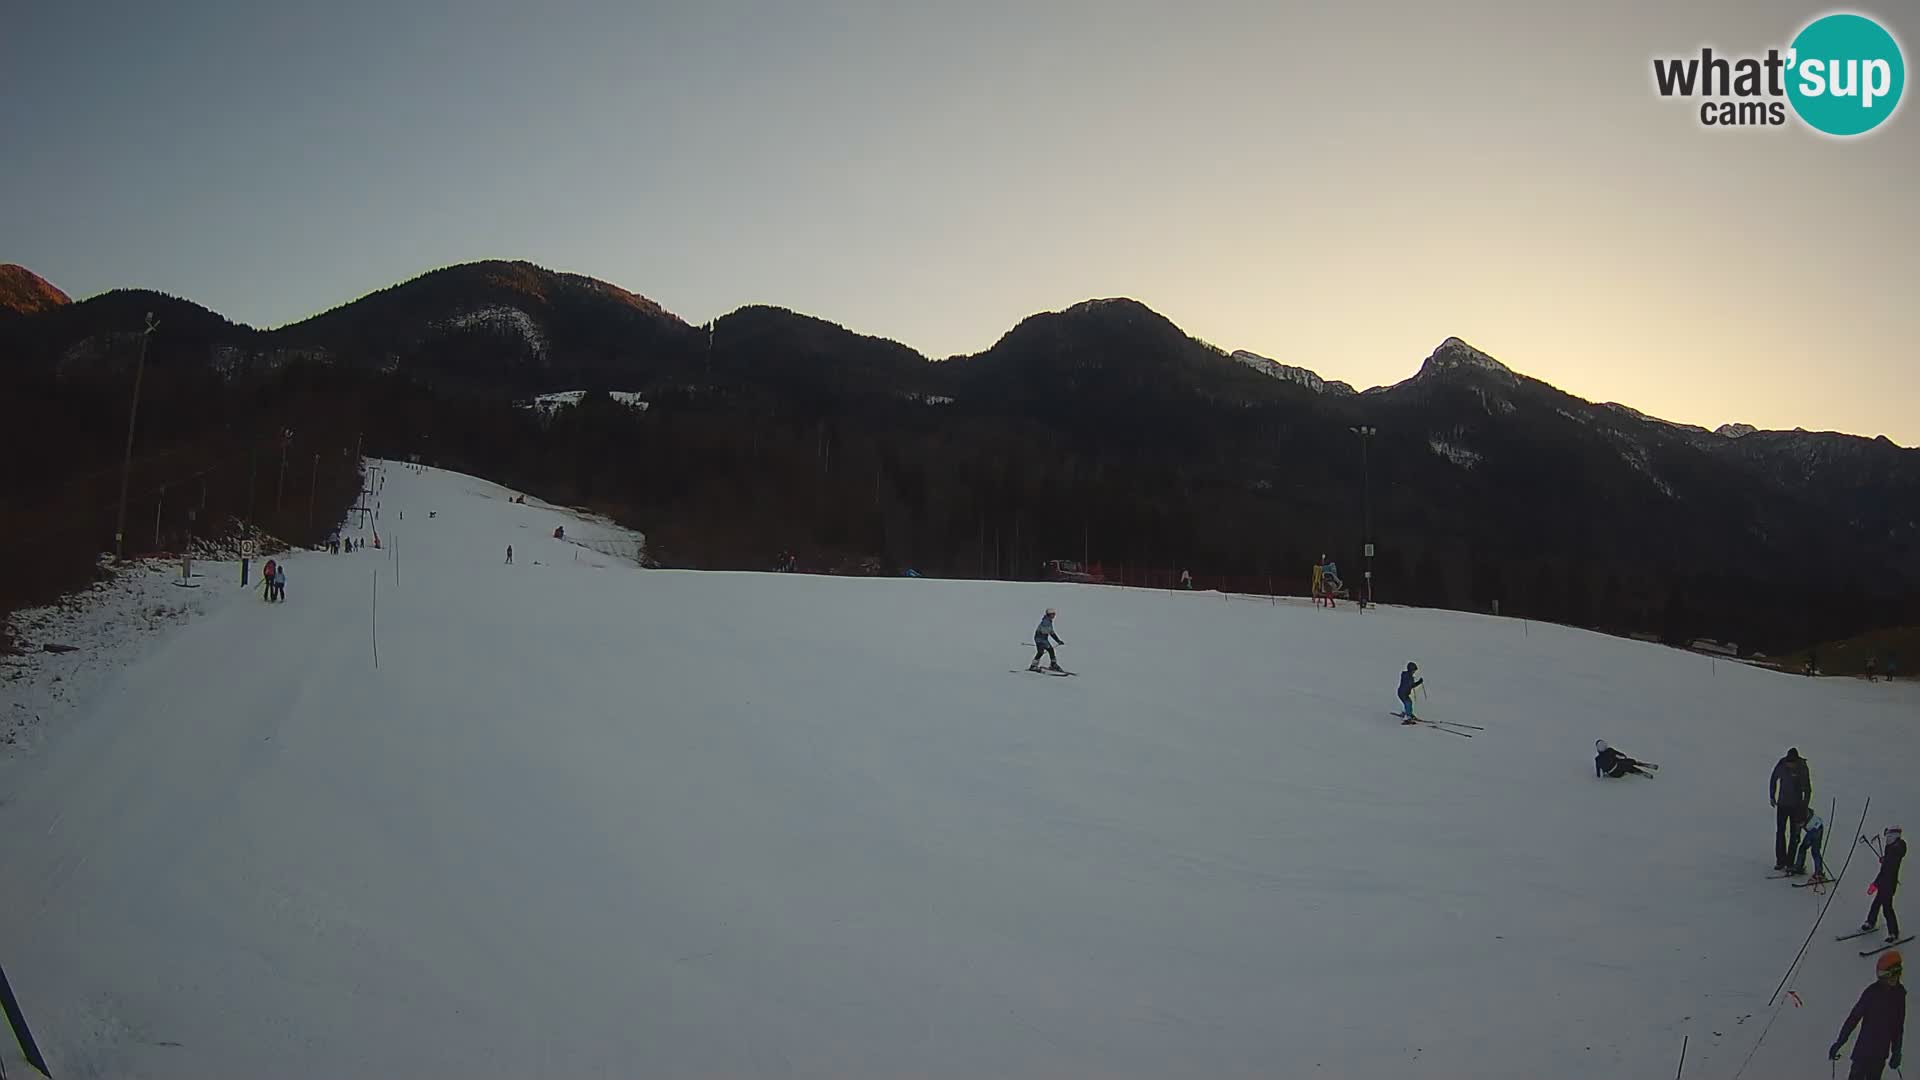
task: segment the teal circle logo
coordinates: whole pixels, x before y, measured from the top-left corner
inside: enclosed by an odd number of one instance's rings
[[[1894,37],[1876,21],[1861,15],[1846,13],[1826,15],[1806,25],[1792,41],[1789,56],[1790,78],[1787,90],[1792,107],[1804,122],[1822,133],[1843,137],[1864,134],[1885,122],[1898,107],[1905,81],[1904,57]]]

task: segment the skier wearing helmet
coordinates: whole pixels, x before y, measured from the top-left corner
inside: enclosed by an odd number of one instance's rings
[[[1602,739],[1595,742],[1596,751],[1595,768],[1597,777],[1612,778],[1623,778],[1631,773],[1651,777],[1650,769],[1657,769],[1656,765],[1631,758],[1610,747],[1606,741]]]
[[[1410,661],[1400,676],[1397,694],[1402,707],[1401,715],[1403,724],[1412,724],[1417,722],[1412,701],[1413,689],[1423,684],[1424,680],[1416,676],[1418,664]]]
[[[1878,853],[1880,860],[1880,869],[1869,890],[1873,898],[1867,918],[1861,929],[1865,932],[1876,929],[1879,913],[1885,912],[1889,934],[1887,940],[1890,944],[1900,940],[1898,919],[1893,907],[1893,899],[1897,890],[1900,865],[1907,851],[1901,827],[1891,825],[1883,832],[1883,842]]]
[[[1030,666],[1029,671],[1041,671],[1040,662],[1043,655],[1049,660],[1049,671],[1062,672],[1053,648],[1055,644],[1065,645],[1064,640],[1058,637],[1053,625],[1056,614],[1055,608],[1048,607],[1034,634],[1036,653]]]
[[[1881,954],[1876,964],[1876,980],[1865,989],[1847,1018],[1838,1037],[1829,1049],[1829,1059],[1838,1061],[1846,1042],[1857,1026],[1860,1035],[1854,1046],[1848,1080],[1879,1080],[1888,1066],[1898,1071],[1901,1065],[1906,992],[1901,983],[1903,962],[1899,950],[1889,950]]]

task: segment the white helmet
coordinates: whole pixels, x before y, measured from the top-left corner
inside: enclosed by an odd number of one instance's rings
[[[1606,751],[1609,747],[1605,740],[1601,739],[1597,739],[1595,744],[1597,753]]]

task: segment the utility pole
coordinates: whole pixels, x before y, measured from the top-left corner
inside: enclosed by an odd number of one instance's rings
[[[117,562],[124,558],[124,533],[127,498],[130,480],[131,457],[146,354],[150,337],[158,325],[150,311],[145,316],[145,327],[142,334],[123,460],[123,471],[115,530],[115,558]]]
[[[282,458],[280,467],[276,499],[276,516],[282,512],[284,501],[284,486],[288,447],[290,442],[290,433],[284,430],[281,438]]]
[[[310,483],[309,512],[307,525],[310,534],[312,529],[317,491],[317,473],[321,455],[317,451],[314,456],[312,479]]]
[[[1369,442],[1378,433],[1377,428],[1369,426],[1349,428],[1361,438],[1363,473],[1363,538],[1365,565],[1366,601],[1369,607],[1374,606],[1373,577],[1372,570],[1374,551],[1371,529],[1370,486],[1370,473],[1368,457]]]

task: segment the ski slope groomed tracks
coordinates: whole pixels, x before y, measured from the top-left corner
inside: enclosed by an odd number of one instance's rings
[[[1831,937],[1859,924],[1872,857],[1858,855],[1777,1016],[1764,1006],[1826,898],[1766,878],[1772,859],[1767,773],[1790,744],[1808,756],[1838,865],[1866,795],[1875,798],[1870,830],[1914,814],[1917,687],[1805,679],[1563,628],[1428,610],[1351,611],[1098,587],[646,570],[550,536],[591,525],[468,476],[384,466],[379,551],[293,557],[285,605],[229,588],[76,701],[0,777],[0,956],[58,1077],[582,1077],[1669,1077],[1688,1036],[1687,1076],[1732,1077],[1772,1021],[1745,1077],[1825,1077],[1824,1051],[1873,967]],[[1485,726],[1470,739],[1393,721],[1395,674],[1412,659],[1429,681],[1421,712]],[[1057,606],[1070,680],[1012,673],[1045,606]],[[1594,738],[1663,765],[1653,780],[1596,781]]]

